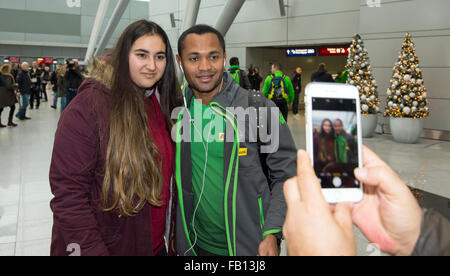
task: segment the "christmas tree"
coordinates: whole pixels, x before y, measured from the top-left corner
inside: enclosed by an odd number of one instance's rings
[[[427,96],[427,91],[424,85],[422,70],[419,66],[419,60],[415,53],[415,46],[411,39],[411,35],[407,33],[399,56],[393,68],[393,76],[390,82],[390,86],[387,90],[387,104],[384,116],[389,117],[409,118],[420,119],[428,116],[429,112]]]
[[[346,68],[348,71],[348,84],[356,86],[360,93],[361,109],[361,114],[365,115],[372,114],[376,114],[379,110],[380,101],[378,97],[376,80],[374,79],[367,50],[364,46],[364,44],[359,34],[355,34],[351,45],[349,51]]]

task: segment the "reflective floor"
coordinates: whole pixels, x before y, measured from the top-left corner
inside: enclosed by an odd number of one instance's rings
[[[26,115],[33,118],[27,121],[14,121],[20,125],[15,128],[0,129],[0,255],[49,255],[52,223],[52,213],[49,206],[49,202],[52,197],[48,179],[54,135],[59,117],[60,112],[50,108],[50,102],[44,102],[38,110],[29,110]],[[373,150],[378,154],[399,173],[402,179],[410,186],[444,197],[441,204],[445,206],[448,213],[450,193],[450,143],[430,140],[420,140],[419,144],[411,145],[399,144],[393,141],[391,136],[387,135],[383,136],[378,135],[373,138],[364,140],[364,144]],[[298,148],[305,148],[305,141],[304,118],[296,119],[291,114],[288,121]],[[355,227],[358,249],[358,255],[378,255],[378,251],[370,245]],[[3,123],[7,122],[7,113],[10,111],[6,108],[1,117]],[[54,98],[49,90],[50,101]]]

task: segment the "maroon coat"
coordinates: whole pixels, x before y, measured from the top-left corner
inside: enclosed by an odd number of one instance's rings
[[[132,217],[125,217],[119,218],[118,211],[105,212],[101,210],[102,186],[105,169],[106,151],[108,143],[108,135],[109,108],[110,90],[100,83],[93,79],[86,79],[80,88],[77,96],[63,112],[59,122],[56,134],[50,171],[50,183],[52,192],[54,196],[50,204],[54,215],[54,222],[52,234],[51,255],[66,255],[74,253],[71,249],[75,248],[75,253],[83,256],[90,255],[153,255],[152,246],[151,211],[148,202],[138,214]],[[173,245],[175,213],[175,200],[172,200],[170,222],[170,245]],[[169,253],[175,252],[173,246],[169,246]],[[172,193],[171,198],[176,196]]]

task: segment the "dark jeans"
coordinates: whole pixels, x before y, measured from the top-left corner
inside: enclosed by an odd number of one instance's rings
[[[25,118],[26,112],[26,110],[29,104],[30,95],[28,94],[21,94],[21,105],[19,111],[16,115],[17,117],[22,119]]]
[[[48,101],[48,98],[46,89],[47,83],[44,84],[43,82],[41,85],[41,94],[43,94],[43,97],[45,101]]]
[[[287,103],[285,99],[273,99],[273,101],[277,107],[278,107],[281,114],[284,118],[287,123],[288,117],[288,107]]]
[[[66,108],[67,104],[67,98],[65,97],[61,97],[60,104],[61,102],[61,112]]]
[[[34,106],[34,102],[36,99],[36,107],[39,108],[40,104],[40,91],[39,86],[33,86],[30,91],[30,108],[33,108]]]
[[[67,89],[66,95],[67,103],[66,101],[66,106],[68,106],[71,101],[77,94],[77,90],[76,89],[72,89],[71,88]]]
[[[56,109],[57,106],[58,96],[58,92],[57,91],[53,91],[54,94],[53,105]]]
[[[298,114],[299,102],[300,95],[301,91],[295,91],[295,95],[293,103],[293,108],[292,106],[293,113],[294,115]]]

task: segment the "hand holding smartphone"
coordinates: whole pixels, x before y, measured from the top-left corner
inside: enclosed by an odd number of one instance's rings
[[[363,186],[354,176],[354,169],[362,166],[361,147],[362,143],[360,103],[358,90],[353,86],[343,84],[311,83],[306,87],[305,100],[306,110],[305,114],[306,120],[306,130],[307,150],[313,163],[315,172],[322,186],[322,192],[328,203],[351,202],[360,202],[363,197]]]

